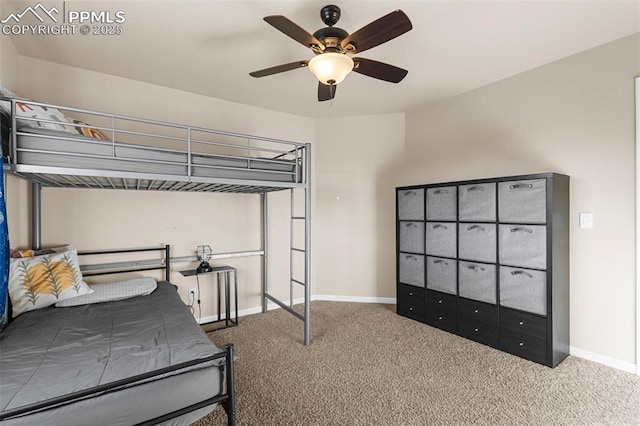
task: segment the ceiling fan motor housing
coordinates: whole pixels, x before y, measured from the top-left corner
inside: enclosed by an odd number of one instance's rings
[[[313,36],[323,43],[327,51],[341,51],[340,42],[350,35],[344,30],[340,28],[330,26],[330,27],[321,28],[314,33]]]

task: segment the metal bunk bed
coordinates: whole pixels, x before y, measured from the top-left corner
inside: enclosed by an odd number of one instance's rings
[[[0,97],[0,101],[10,105],[8,140],[4,140],[4,171],[32,181],[32,228],[33,248],[41,247],[41,188],[76,188],[200,192],[259,193],[262,200],[262,249],[257,251],[224,254],[220,257],[262,255],[262,311],[266,313],[269,302],[273,302],[303,322],[304,345],[310,344],[310,235],[311,227],[310,144],[240,134],[44,103]],[[270,294],[268,278],[268,193],[283,190],[291,191],[291,217],[289,303],[282,301]],[[304,291],[304,308],[301,314],[293,306],[293,286],[301,286]],[[304,247],[294,247],[294,223],[304,222]],[[301,280],[293,276],[295,252],[303,254],[304,276]],[[294,203],[296,192],[304,192],[304,213],[295,213]],[[104,136],[100,139],[83,136],[90,132]],[[32,111],[46,111],[40,116]]]

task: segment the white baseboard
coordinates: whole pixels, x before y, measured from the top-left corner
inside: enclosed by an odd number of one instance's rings
[[[601,364],[620,370],[636,374],[636,365],[632,363],[624,361],[619,360],[611,357],[599,354],[582,349],[570,346],[570,354],[574,356]]]
[[[349,296],[335,295],[314,295],[311,300],[328,301],[348,302],[365,303],[394,304],[396,303],[396,298],[388,297],[390,298],[378,297]]]

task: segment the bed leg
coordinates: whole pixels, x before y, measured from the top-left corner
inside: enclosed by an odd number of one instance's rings
[[[222,404],[228,416],[228,426],[235,426],[235,391],[233,367],[234,359],[234,352],[232,343],[225,346],[226,358],[226,380],[227,400]]]

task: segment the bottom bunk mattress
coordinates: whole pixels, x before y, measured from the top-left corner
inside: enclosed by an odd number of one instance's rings
[[[3,412],[167,367],[223,352],[211,343],[180,298],[174,286],[163,281],[152,294],[124,300],[65,308],[50,307],[25,313],[16,318],[0,335],[0,408]],[[223,391],[223,358],[122,386],[115,389],[68,404],[5,420],[1,425],[77,425],[134,424],[163,415],[218,395]]]

